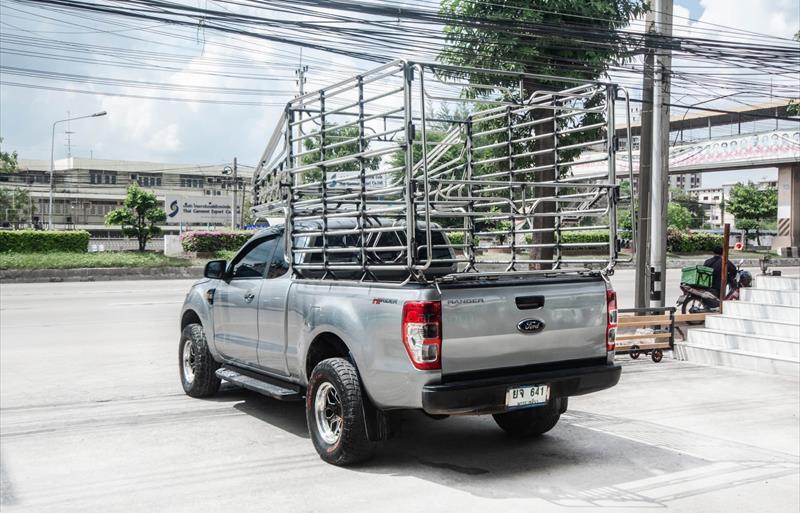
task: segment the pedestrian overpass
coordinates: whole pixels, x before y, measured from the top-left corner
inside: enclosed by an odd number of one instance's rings
[[[757,133],[739,134],[680,144],[673,144],[669,151],[669,174],[688,174],[773,167],[778,168],[778,235],[773,242],[773,248],[800,247],[800,119],[796,129],[771,130]],[[626,179],[631,164],[635,180],[639,169],[639,150],[632,148],[630,152],[631,159],[629,165],[627,150],[617,151],[616,170],[618,179]],[[580,162],[593,160],[591,152],[585,152],[577,162],[571,166],[571,172],[576,175],[596,173],[606,169],[604,163],[602,169],[595,164]]]

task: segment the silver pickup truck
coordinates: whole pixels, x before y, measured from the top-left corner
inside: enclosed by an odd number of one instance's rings
[[[553,428],[567,407],[567,398],[612,387],[620,378],[620,367],[614,364],[615,293],[601,275],[519,276],[485,277],[427,285],[394,282],[340,283],[309,279],[296,279],[283,255],[284,229],[279,227],[258,232],[229,263],[213,260],[206,265],[205,278],[194,285],[187,296],[181,317],[180,374],[185,393],[196,398],[215,394],[223,379],[280,400],[305,400],[308,426],[315,447],[324,461],[344,465],[368,457],[375,441],[388,437],[388,416],[392,410],[421,410],[432,415],[492,414],[500,428],[514,436],[539,435]]]
[[[432,416],[491,414],[501,429],[513,436],[537,436],[554,428],[571,397],[613,387],[620,378],[620,367],[614,363],[617,299],[607,279],[620,255],[616,206],[622,200],[616,180],[615,102],[621,92],[611,83],[570,84],[563,90],[527,92],[525,82],[540,77],[397,61],[290,102],[260,161],[253,182],[254,213],[261,218],[280,217],[284,222],[255,234],[230,261],[208,261],[204,277],[189,290],[180,318],[179,372],[185,393],[196,398],[215,394],[223,380],[280,400],[305,400],[308,430],[321,459],[340,466],[368,458],[377,442],[390,437],[394,411],[416,409]],[[482,86],[481,99],[455,90],[447,75],[496,77],[497,96]],[[425,112],[436,99],[475,101],[444,120]],[[589,229],[595,239],[573,241]]]

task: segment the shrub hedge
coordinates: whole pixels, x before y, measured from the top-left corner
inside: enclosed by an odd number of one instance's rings
[[[711,252],[715,246],[722,246],[723,242],[723,237],[719,235],[697,232],[687,232],[674,229],[668,229],[667,236],[667,251],[678,253]]]
[[[561,242],[564,243],[574,244],[587,243],[607,243],[609,235],[607,230],[591,230],[589,231],[564,231],[561,235]],[[526,238],[527,243],[531,243],[533,238],[529,235]],[[624,237],[624,233],[620,233],[619,236]],[[575,247],[576,250],[579,247]]]
[[[195,252],[214,253],[225,250],[230,251],[236,251],[248,240],[253,236],[255,232],[249,231],[190,231],[183,233],[180,237],[182,247],[185,252]]]
[[[0,235],[0,252],[27,253],[58,252],[87,252],[90,236],[89,232],[83,230],[63,231],[19,230],[1,230]]]
[[[465,232],[451,232],[446,234],[451,244],[455,245],[459,245],[464,244],[465,238]]]

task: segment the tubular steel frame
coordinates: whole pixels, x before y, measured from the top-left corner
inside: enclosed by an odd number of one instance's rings
[[[284,217],[286,226],[286,256],[295,272],[318,271],[325,278],[335,278],[342,270],[375,280],[375,270],[406,271],[410,278],[423,282],[435,281],[425,273],[434,265],[455,265],[458,271],[443,279],[513,273],[611,272],[619,257],[617,206],[621,199],[616,179],[615,103],[620,95],[624,100],[626,126],[630,135],[629,97],[627,91],[616,85],[502,71],[394,61],[352,78],[291,100],[286,106],[253,176],[254,212],[257,217]],[[587,230],[608,230],[608,238],[594,242],[569,242],[569,234]],[[435,230],[453,239],[454,258],[441,259],[441,250],[449,246],[433,243]],[[605,258],[565,258],[571,248],[602,250]],[[539,90],[526,94],[525,83],[568,84],[563,90]],[[607,162],[607,173],[581,172],[581,165]],[[532,258],[531,252],[539,248],[553,248],[553,259]],[[535,227],[535,219],[551,217],[553,228]],[[465,76],[485,78],[490,84],[466,83]],[[543,232],[553,233],[553,243],[536,241]],[[555,179],[544,181],[536,178],[546,171],[555,171]],[[633,185],[630,148],[628,144],[628,178]],[[593,217],[596,224],[582,226],[579,221]],[[391,262],[379,257],[391,253]],[[631,200],[631,219],[635,219]]]

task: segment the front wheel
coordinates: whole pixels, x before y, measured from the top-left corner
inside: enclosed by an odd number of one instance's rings
[[[202,325],[194,323],[186,326],[182,331],[179,348],[179,369],[182,386],[187,395],[198,398],[209,397],[218,391],[221,381],[215,374],[219,366],[209,351],[205,334]]]
[[[494,414],[493,417],[498,426],[508,434],[515,437],[529,437],[541,435],[551,430],[557,423],[564,409],[561,405],[565,399],[553,399],[548,404],[543,406],[498,414]]]
[[[332,358],[321,361],[314,369],[311,375],[306,396],[306,413],[308,429],[315,448],[322,459],[331,464],[342,466],[369,459],[375,446],[368,440],[365,426],[362,391],[359,378],[355,368],[349,361],[342,358]]]

